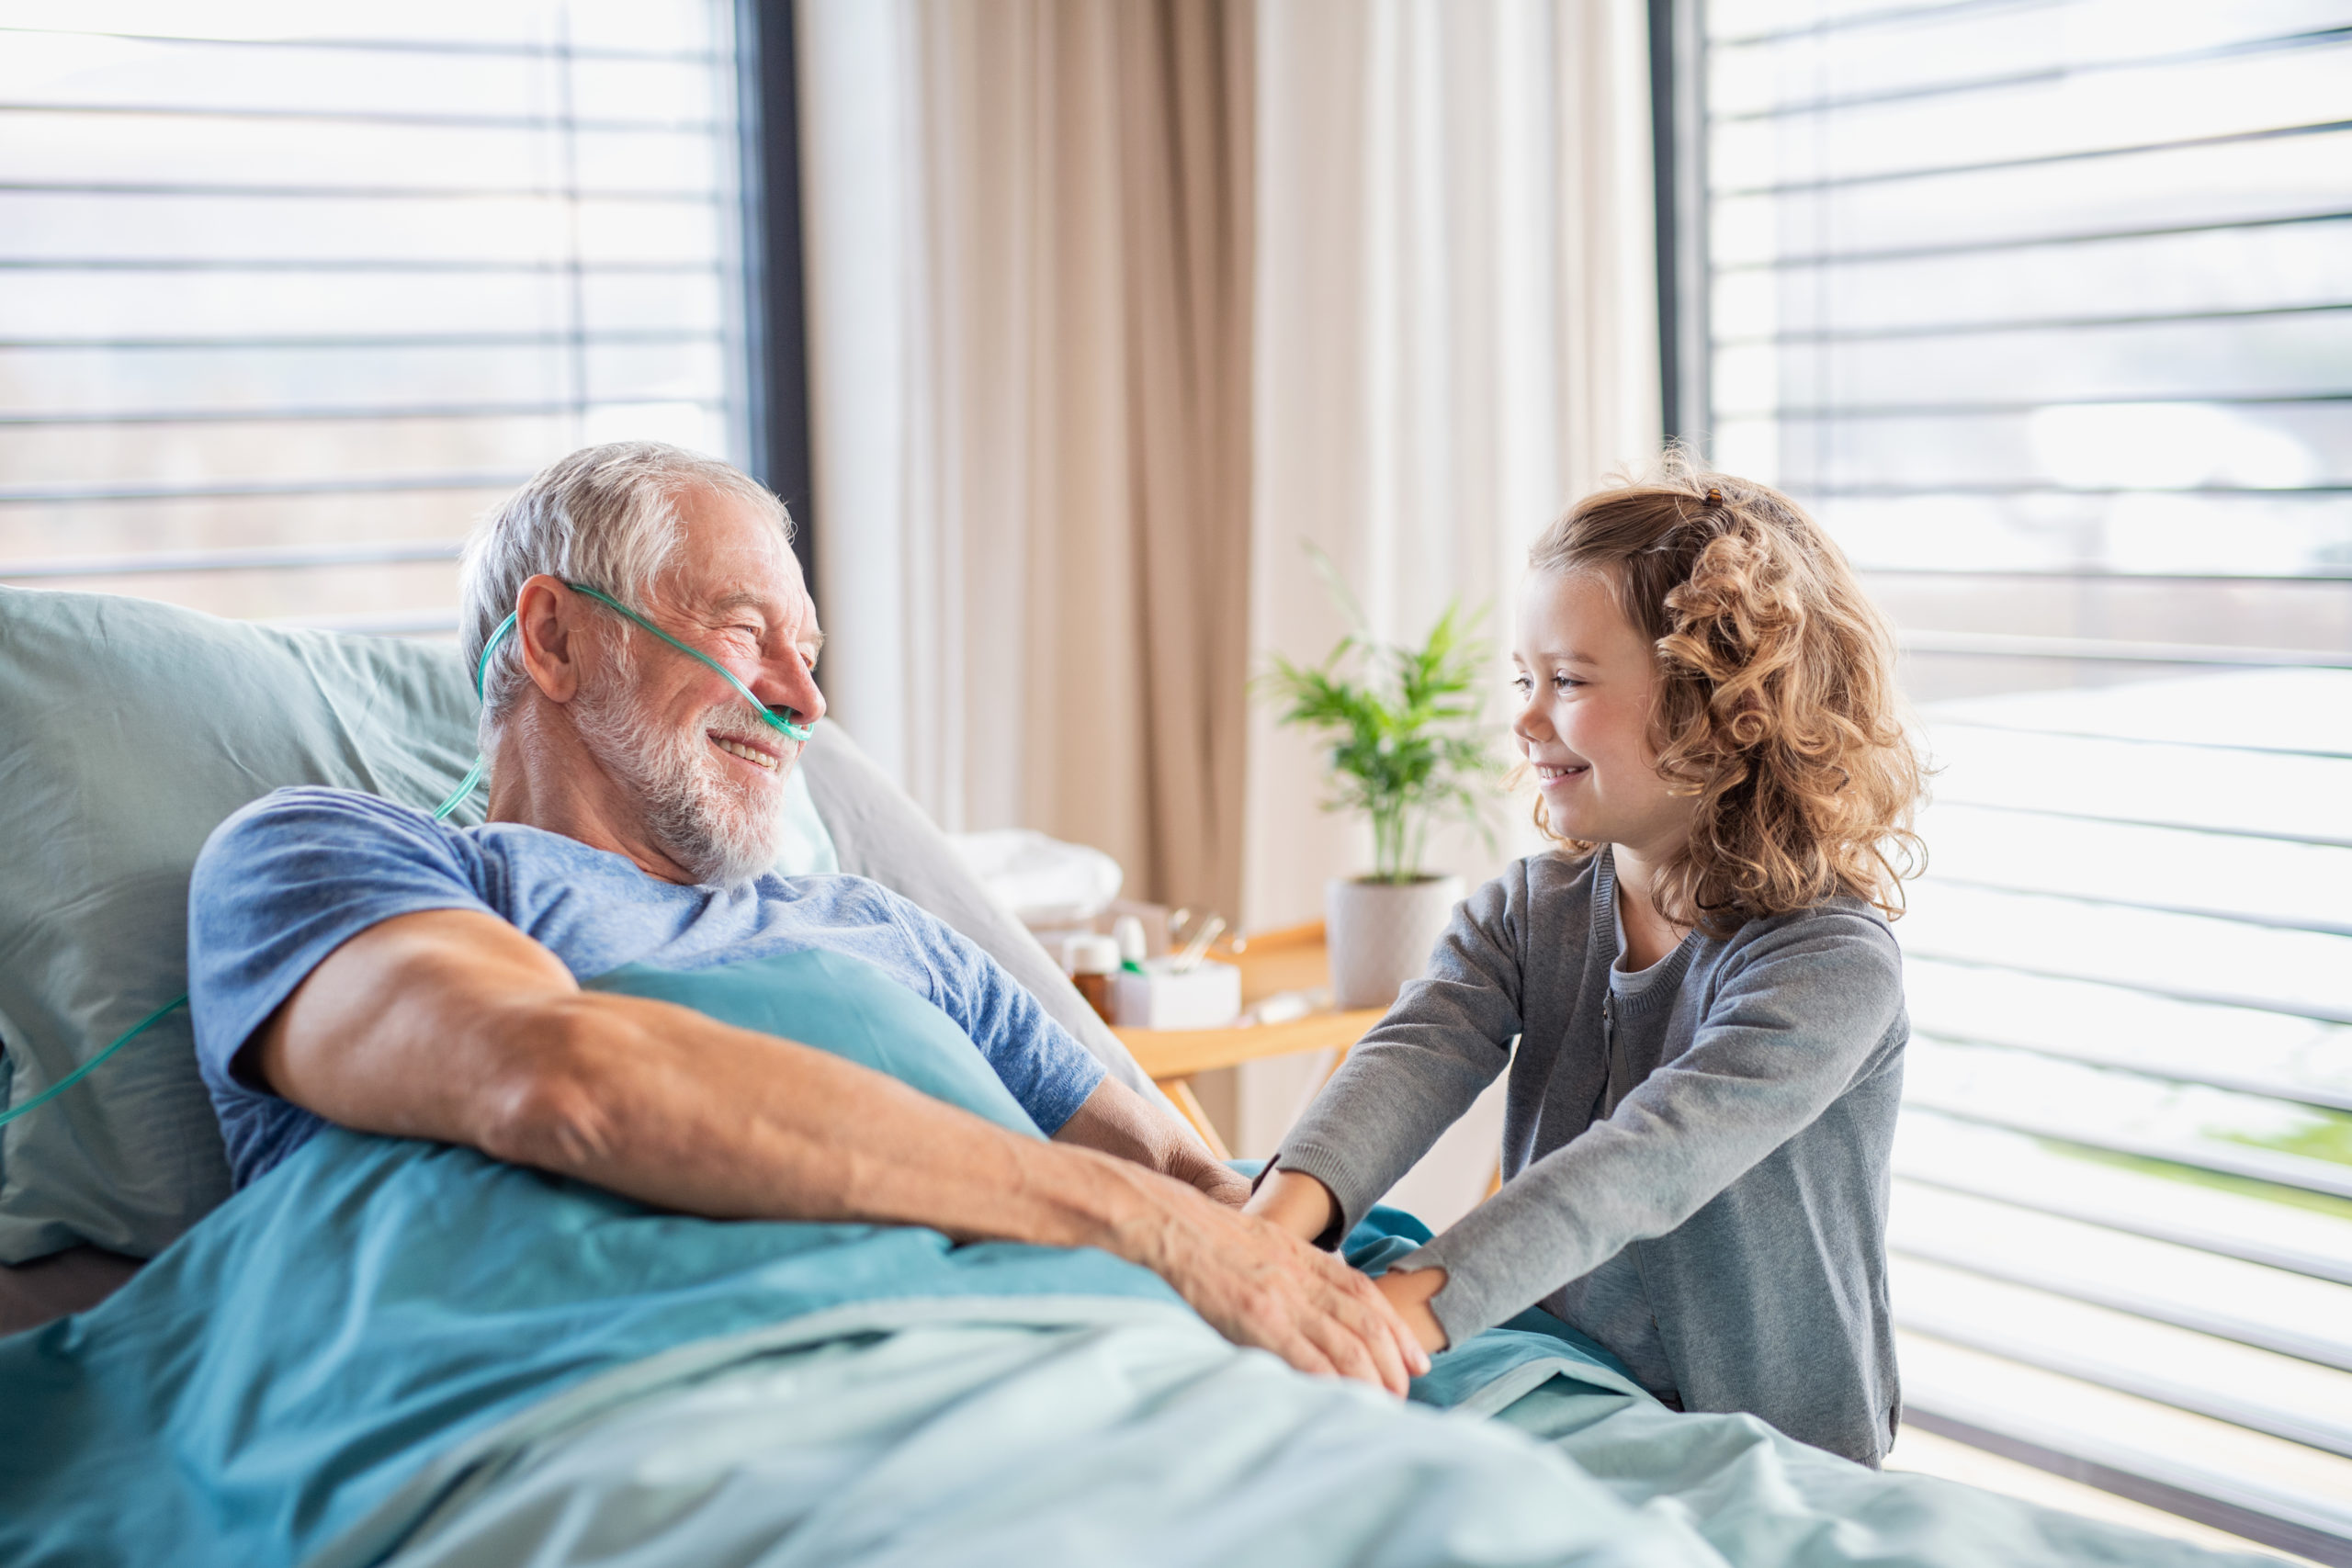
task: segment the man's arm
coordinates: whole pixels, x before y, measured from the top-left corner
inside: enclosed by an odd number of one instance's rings
[[[1305,1371],[1340,1373],[1403,1392],[1408,1373],[1428,1364],[1412,1337],[1363,1277],[1264,1224],[1235,1213],[1176,1180],[1090,1147],[1027,1139],[831,1055],[652,1000],[583,991],[548,950],[495,916],[454,908],[399,916],[360,932],[319,964],[239,1054],[238,1067],[288,1100],[353,1129],[469,1145],[496,1157],[582,1179],[650,1203],[702,1216],[921,1224],[957,1236],[1099,1247],[1157,1271],[1228,1338],[1273,1350]]]
[[[1201,1190],[1228,1206],[1240,1206],[1249,1185],[1212,1154],[1168,1107],[1110,1079],[1084,1045],[1046,1011],[1039,998],[972,940],[899,894],[875,889],[933,973],[933,999],[964,1032],[1041,1126],[1056,1126],[1053,1137],[1145,1165]],[[1088,1095],[1072,1109],[1064,1088],[1082,1074]]]
[[[1250,1182],[1215,1157],[1173,1117],[1115,1078],[1106,1077],[1054,1135],[1055,1141],[1100,1151],[1159,1171],[1198,1190],[1228,1207],[1239,1208],[1250,1196]]]

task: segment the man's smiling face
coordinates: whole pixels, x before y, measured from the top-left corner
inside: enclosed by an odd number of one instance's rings
[[[802,747],[760,717],[718,673],[605,610],[594,616],[599,653],[572,708],[582,741],[598,764],[635,802],[653,843],[700,883],[736,886],[763,873],[775,858],[786,780]],[[647,603],[633,606],[657,626],[722,664],[770,708],[794,710],[802,724],[813,723],[825,710],[812,673],[822,636],[795,557],[782,530],[758,510],[737,497],[695,488],[674,497],[684,536]]]

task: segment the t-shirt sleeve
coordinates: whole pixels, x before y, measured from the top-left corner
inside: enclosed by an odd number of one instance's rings
[[[971,1038],[1005,1086],[1048,1137],[1057,1132],[1102,1081],[1107,1069],[986,952],[933,915],[902,897],[890,895],[893,914],[913,941],[935,977],[933,1000]]]
[[[232,1076],[234,1058],[250,1037],[329,954],[357,933],[399,915],[435,909],[465,908],[494,913],[479,892],[480,857],[469,841],[412,808],[353,792],[300,787],[279,790],[239,811],[214,831],[196,863],[190,895],[188,989],[199,1065],[209,1083],[262,1092]]]

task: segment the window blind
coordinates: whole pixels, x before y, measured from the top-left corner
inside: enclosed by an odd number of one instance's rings
[[[20,0],[0,6],[0,581],[140,592],[235,615],[410,634],[454,629],[457,547],[473,516],[549,459],[590,441],[665,439],[742,461],[751,444],[733,7],[709,0],[429,0],[397,7],[334,7],[257,0]]]
[[[1914,1023],[1891,1241],[1910,1422],[2328,1562],[2352,1562],[2352,4],[2287,0],[2221,6],[2078,0],[1709,0],[1658,6],[1667,212],[1671,420],[1723,467],[1788,489],[1837,535],[1899,627],[1906,681],[1940,772],[1922,829],[1934,859],[1901,924]]]

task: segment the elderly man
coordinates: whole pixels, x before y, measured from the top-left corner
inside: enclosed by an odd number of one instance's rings
[[[1102,1248],[1157,1271],[1227,1337],[1399,1392],[1427,1359],[1375,1291],[1340,1262],[1236,1210],[1242,1187],[1165,1114],[1115,1080],[982,952],[922,910],[862,878],[772,875],[784,787],[800,744],[762,718],[719,672],[571,584],[595,589],[730,671],[763,705],[812,724],[825,710],[812,674],[821,639],[775,498],[731,468],[673,448],[633,443],[577,452],[537,476],[478,530],[464,569],[468,657],[485,666],[481,737],[492,768],[487,825],[461,831],[374,796],[325,789],[278,790],[222,824],[198,863],[191,897],[191,985],[198,1052],[239,1185],[254,1179],[329,1121],[359,1130],[452,1142],[700,1216],[919,1224],[957,1236]],[[868,961],[951,1017],[1051,1141],[1025,1138],[828,1053],[653,1000],[582,989],[581,982],[634,962],[686,969],[814,948]],[[513,632],[481,656],[510,610]]]

